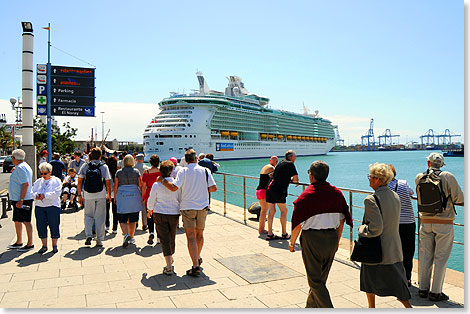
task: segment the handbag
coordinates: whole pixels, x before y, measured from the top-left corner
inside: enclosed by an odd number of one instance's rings
[[[357,237],[359,238],[353,242],[355,242],[354,246],[353,251],[350,258],[353,261],[364,263],[380,263],[382,260],[382,249],[380,235],[375,237]],[[373,195],[382,216],[382,211],[378,197],[374,193]],[[362,224],[365,224],[365,217],[364,215]]]

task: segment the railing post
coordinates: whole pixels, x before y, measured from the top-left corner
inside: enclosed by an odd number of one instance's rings
[[[350,226],[350,233],[349,237],[350,247],[350,253],[349,255],[351,256],[353,248],[353,226]],[[352,191],[349,191],[349,204],[351,219],[353,216],[353,204]]]
[[[419,212],[418,215],[418,274],[419,274],[420,262],[420,238],[419,234],[420,226],[420,221]],[[418,285],[419,283],[419,275],[418,276]]]
[[[224,191],[224,216],[226,216],[226,177],[225,173],[223,177]]]
[[[246,178],[244,175],[243,180],[243,190],[244,206],[244,223],[246,224],[246,195]]]

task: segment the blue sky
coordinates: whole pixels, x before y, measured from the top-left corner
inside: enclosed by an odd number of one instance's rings
[[[141,142],[143,129],[157,111],[156,103],[173,91],[187,92],[198,87],[195,71],[202,71],[211,89],[223,90],[227,84],[226,75],[241,76],[248,91],[271,98],[271,107],[301,113],[302,103],[339,125],[339,132],[347,144],[360,143],[360,136],[367,133],[370,117],[375,119],[375,135],[381,135],[387,127],[395,134],[400,134],[400,143],[416,140],[429,129],[442,134],[447,127],[453,133],[463,135],[456,140],[464,141],[464,8],[462,1],[376,1],[241,1],[234,2],[212,1],[83,1],[78,2],[56,1],[8,1],[1,4],[0,58],[4,74],[0,79],[0,112],[13,116],[8,100],[21,94],[21,20],[33,22],[35,38],[34,64],[47,62],[47,31],[40,29],[50,22],[52,27],[51,40],[53,45],[96,66],[96,112],[104,111],[105,129],[111,129],[109,137]],[[98,112],[96,118],[58,118],[59,122],[70,121],[73,126],[80,128],[78,139],[87,139],[91,127],[97,128],[101,139],[101,116]],[[52,61],[53,65],[90,66],[53,48]]]

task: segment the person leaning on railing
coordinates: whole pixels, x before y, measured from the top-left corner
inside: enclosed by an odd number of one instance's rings
[[[384,296],[395,296],[405,307],[410,308],[411,306],[410,302],[411,296],[407,283],[403,261],[403,256],[399,234],[400,206],[400,200],[397,194],[391,191],[387,186],[393,177],[393,172],[387,164],[381,163],[375,163],[369,167],[370,174],[368,175],[370,187],[374,189],[378,202],[376,200],[373,195],[367,196],[364,201],[365,208],[364,219],[365,223],[359,226],[358,235],[361,237],[368,237],[368,238],[380,236],[382,252],[382,262],[373,264],[369,263],[362,263],[360,273],[360,290],[366,292],[369,308],[375,308],[375,295]]]

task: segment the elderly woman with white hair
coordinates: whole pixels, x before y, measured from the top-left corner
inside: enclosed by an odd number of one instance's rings
[[[49,227],[51,235],[53,251],[54,253],[58,252],[57,243],[60,236],[59,228],[60,222],[60,214],[61,210],[60,205],[60,199],[62,187],[62,183],[60,179],[52,175],[52,164],[45,162],[39,165],[41,177],[34,182],[32,192],[36,201],[35,208],[36,227],[37,227],[39,237],[42,242],[42,246],[38,253],[43,255],[47,250],[47,227]]]
[[[360,274],[360,290],[366,292],[369,308],[375,308],[375,295],[384,296],[395,296],[407,308],[411,307],[410,301],[411,295],[408,286],[403,263],[403,256],[399,231],[400,213],[401,209],[399,196],[395,192],[390,190],[387,185],[394,177],[392,170],[387,164],[381,163],[375,163],[369,167],[370,174],[368,175],[370,187],[374,189],[375,193],[366,197],[364,201],[365,209],[363,223],[359,228],[359,237],[375,237],[380,236],[382,251],[382,261],[379,263],[362,263]]]
[[[130,243],[134,245],[135,241],[134,236],[136,227],[139,217],[139,212],[142,211],[143,205],[141,190],[142,188],[142,180],[139,170],[134,168],[135,162],[133,156],[128,154],[123,159],[122,168],[116,172],[115,177],[114,190],[115,200],[117,208],[118,220],[124,235],[123,247],[127,247]]]

